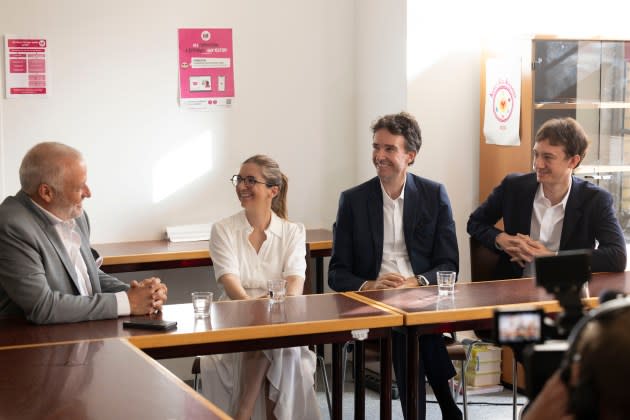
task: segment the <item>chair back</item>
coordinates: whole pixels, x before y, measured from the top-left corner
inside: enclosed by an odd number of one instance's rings
[[[472,237],[469,237],[471,273],[471,282],[479,281],[496,280],[496,274],[495,270],[499,260],[499,254],[487,248],[480,242]]]

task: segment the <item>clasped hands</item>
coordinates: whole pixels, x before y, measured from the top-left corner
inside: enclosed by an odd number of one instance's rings
[[[496,238],[496,244],[511,257],[510,261],[515,262],[522,267],[531,262],[538,256],[554,255],[554,253],[545,247],[541,242],[534,240],[527,235],[522,234],[510,235],[502,231]]]
[[[139,282],[135,280],[131,280],[131,287],[127,291],[132,315],[143,315],[155,313],[160,311],[163,305],[167,300],[167,296],[168,288],[158,277],[150,277]]]
[[[413,287],[419,286],[415,277],[406,277],[399,273],[384,273],[386,274],[379,275],[377,279],[372,281],[367,281],[365,285],[361,290],[388,289],[394,288]]]

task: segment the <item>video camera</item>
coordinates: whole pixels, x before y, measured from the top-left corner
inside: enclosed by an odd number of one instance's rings
[[[535,261],[537,285],[543,287],[558,300],[563,310],[554,320],[545,316],[542,309],[503,310],[497,309],[494,314],[495,337],[498,344],[511,346],[517,355],[522,353],[526,374],[526,394],[531,400],[537,395],[546,381],[558,367],[564,353],[568,347],[566,340],[571,330],[584,314],[584,308],[581,301],[583,286],[591,279],[591,250],[576,250],[574,251],[564,251],[552,256],[537,257]],[[556,341],[546,341],[552,339]]]

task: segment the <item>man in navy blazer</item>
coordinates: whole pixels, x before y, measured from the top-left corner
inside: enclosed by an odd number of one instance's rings
[[[409,287],[417,287],[423,284],[436,284],[437,270],[458,271],[458,247],[450,203],[444,187],[438,183],[407,173],[408,166],[413,163],[421,145],[420,129],[415,119],[407,113],[383,116],[373,126],[373,160],[378,176],[341,194],[336,222],[333,228],[334,240],[328,280],[330,287],[337,291],[349,291]],[[420,337],[421,355],[419,378],[419,419],[425,418],[425,372],[436,396],[445,419],[460,419],[461,414],[450,392],[448,381],[455,373],[441,335],[429,335]],[[406,378],[405,335],[394,332],[393,339],[394,368],[401,395],[401,404],[406,415]]]
[[[499,262],[494,273],[495,279],[513,278],[533,275],[533,260],[536,256],[549,255],[561,250],[582,249],[592,249],[592,271],[624,271],[626,266],[626,249],[624,237],[613,208],[613,199],[606,190],[572,175],[573,170],[583,161],[588,143],[585,132],[573,118],[550,119],[540,128],[535,137],[533,173],[508,175],[493,191],[484,203],[470,215],[467,228],[469,234],[488,248],[500,254]],[[494,226],[502,218],[504,231]]]

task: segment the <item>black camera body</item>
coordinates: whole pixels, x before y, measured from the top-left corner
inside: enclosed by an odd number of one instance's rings
[[[523,354],[523,359],[525,371],[526,389],[526,395],[531,401],[535,398],[551,375],[559,368],[564,355],[569,347],[568,340],[558,340],[556,341],[551,341],[541,344],[536,344],[525,347]]]
[[[566,340],[571,330],[584,314],[584,308],[581,301],[581,294],[584,285],[591,277],[591,250],[563,251],[553,256],[538,257],[535,260],[537,285],[543,287],[558,300],[564,311],[554,320],[545,317],[543,310],[528,308],[520,310],[495,310],[495,336],[498,344],[511,346],[516,353],[522,353],[526,376],[526,394],[530,400],[534,399],[550,376],[557,370],[564,355],[569,346]]]

